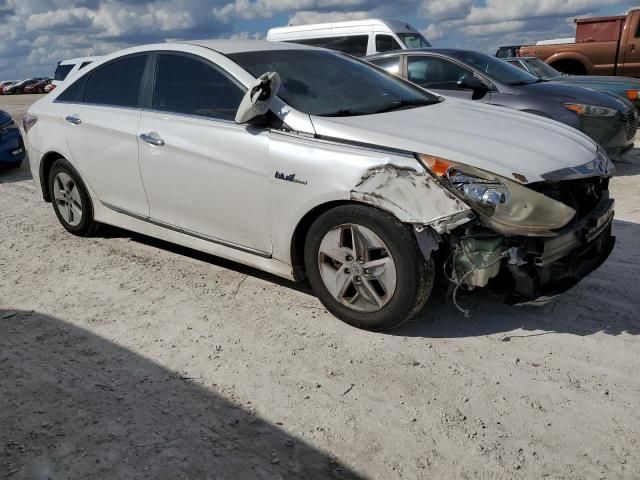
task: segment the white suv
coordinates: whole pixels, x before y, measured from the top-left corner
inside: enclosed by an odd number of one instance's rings
[[[94,234],[100,223],[114,225],[230,259],[296,281],[307,277],[315,293],[331,313],[353,325],[374,330],[393,328],[417,313],[428,299],[436,277],[448,278],[457,289],[495,285],[517,298],[532,298],[570,285],[600,265],[611,251],[613,204],[607,193],[612,167],[606,155],[585,135],[561,124],[532,115],[437,96],[353,58],[331,51],[282,43],[250,41],[213,41],[187,44],[167,43],[133,48],[105,57],[31,107],[24,120],[31,170],[36,184],[66,230],[78,235]]]

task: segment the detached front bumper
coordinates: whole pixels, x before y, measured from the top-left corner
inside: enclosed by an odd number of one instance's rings
[[[614,215],[614,200],[604,197],[595,209],[576,224],[563,230],[559,236],[544,240],[536,240],[525,239],[520,247],[527,260],[525,264],[519,265],[508,263],[507,268],[514,282],[514,287],[511,297],[512,303],[527,301],[544,296],[552,296],[565,292],[604,263],[614,248],[615,238],[612,234],[612,226]]]

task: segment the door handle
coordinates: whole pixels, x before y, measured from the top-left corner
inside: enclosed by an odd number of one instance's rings
[[[139,138],[147,143],[148,143],[155,146],[164,146],[165,144],[164,140],[163,140],[156,135],[158,134],[149,133],[147,134],[143,133],[139,135]]]
[[[68,122],[75,125],[78,125],[82,123],[81,119],[76,115],[69,115],[71,116],[66,116],[65,119]]]

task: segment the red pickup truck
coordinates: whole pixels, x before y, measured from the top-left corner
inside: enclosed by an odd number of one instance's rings
[[[561,72],[576,75],[612,75],[640,77],[640,8],[630,10],[626,15],[620,16],[585,18],[576,19],[576,34],[575,43],[548,45],[537,45],[521,46],[518,51],[519,56],[529,57],[533,56],[538,57]]]

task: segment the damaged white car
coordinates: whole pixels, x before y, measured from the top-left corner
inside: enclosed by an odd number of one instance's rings
[[[33,106],[24,120],[32,176],[64,227],[75,235],[93,234],[100,223],[110,224],[230,259],[298,282],[306,278],[327,309],[350,325],[373,330],[392,329],[418,312],[428,299],[437,276],[449,279],[456,288],[491,287],[518,301],[564,290],[599,266],[612,250],[613,203],[607,191],[612,165],[604,152],[582,133],[544,118],[473,103],[438,97],[369,65],[335,52],[288,44],[251,41],[210,41],[151,45],[129,49],[97,60]]]

